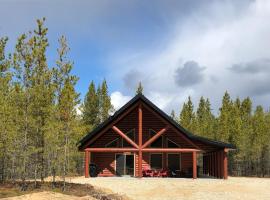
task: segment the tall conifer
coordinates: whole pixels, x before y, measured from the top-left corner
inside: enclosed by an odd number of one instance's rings
[[[190,95],[188,98],[188,102],[183,104],[183,106],[180,114],[179,121],[181,125],[185,128],[190,131],[193,131],[195,128],[195,117],[194,108],[193,104],[191,100],[191,99]]]

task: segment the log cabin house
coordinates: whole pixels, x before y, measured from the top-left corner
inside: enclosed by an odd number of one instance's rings
[[[79,150],[85,152],[85,177],[89,177],[89,175],[106,177],[117,176],[131,176],[135,177],[152,176],[160,176],[186,177],[197,178],[199,171],[201,175],[227,179],[228,175],[228,161],[227,154],[229,150],[236,149],[233,145],[209,139],[195,135],[186,130],[144,96],[142,94],[138,94],[110,117],[82,139],[79,143]],[[96,174],[92,175],[89,171],[89,165],[90,163],[95,165]],[[201,167],[198,171],[198,164],[200,161]]]

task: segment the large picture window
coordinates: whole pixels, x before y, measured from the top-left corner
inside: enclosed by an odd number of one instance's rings
[[[150,154],[150,161],[151,169],[162,169],[162,154]]]
[[[155,140],[155,141],[151,143],[150,147],[155,148],[162,148],[162,136],[160,136],[160,137]],[[150,138],[152,138],[156,133],[154,130],[150,129],[149,132]]]
[[[132,130],[129,130],[126,134],[133,142],[135,138],[135,129],[130,129]],[[132,147],[132,145],[127,142],[123,137],[122,140],[122,146],[125,147]]]
[[[181,154],[168,154],[168,168],[171,170],[180,170],[180,161],[181,163],[180,158]]]

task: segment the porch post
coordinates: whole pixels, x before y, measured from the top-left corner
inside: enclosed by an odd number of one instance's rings
[[[85,151],[85,178],[89,178],[89,158],[90,152],[86,150]]]
[[[227,165],[228,167],[228,162],[227,153],[226,149],[224,149],[223,154],[223,168],[224,172],[223,170],[224,179],[227,179],[228,177],[228,169]]]
[[[193,162],[193,179],[196,179],[197,177],[197,156],[196,152],[192,152]]]
[[[142,108],[140,103],[138,111],[139,118],[138,116],[138,142],[139,146],[138,159],[138,177],[141,178],[142,176]]]

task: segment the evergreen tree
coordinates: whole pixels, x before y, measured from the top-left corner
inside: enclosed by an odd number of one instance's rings
[[[142,94],[143,92],[143,87],[141,81],[140,81],[137,88],[136,93],[137,94]]]
[[[34,132],[37,129],[34,129],[34,118],[32,113],[33,111],[33,87],[34,51],[33,52],[35,39],[33,38],[27,38],[27,34],[22,34],[18,39],[15,51],[13,55],[13,61],[14,71],[16,75],[15,82],[16,87],[16,91],[15,96],[17,100],[14,106],[16,110],[17,115],[16,120],[17,128],[17,136],[15,142],[14,156],[16,155],[17,160],[14,160],[15,172],[14,171],[15,176],[19,176],[22,180],[24,182],[29,173],[28,169],[32,168],[32,164],[36,166],[36,157],[30,160],[30,156],[35,153],[37,156],[37,150],[34,145],[37,143],[36,139],[33,139],[35,135]],[[36,176],[37,171],[37,167],[33,170]]]
[[[194,108],[193,104],[191,100],[191,99],[190,95],[188,98],[188,102],[183,104],[182,111],[181,109],[179,120],[180,118],[180,124],[185,128],[190,131],[193,131],[195,128],[195,114],[193,110]]]
[[[57,124],[53,126],[55,128],[57,135],[53,137],[58,139],[53,141],[52,142],[49,138],[48,142],[55,144],[55,149],[50,148],[50,150],[53,154],[54,162],[52,162],[53,167],[52,172],[53,176],[55,176],[56,172],[62,174],[63,178],[65,184],[65,178],[68,173],[72,169],[74,164],[71,160],[72,156],[74,156],[74,152],[76,148],[76,143],[78,139],[78,131],[77,133],[78,126],[76,114],[76,107],[79,102],[79,94],[75,90],[75,86],[78,80],[77,76],[71,75],[71,71],[73,67],[73,63],[67,59],[67,55],[69,51],[66,39],[63,35],[59,40],[60,46],[58,50],[58,55],[59,57],[56,63],[57,66],[54,70],[55,96],[55,108],[54,117],[57,121]],[[60,168],[56,166],[63,166]]]
[[[51,80],[52,75],[51,71],[48,66],[46,56],[46,50],[49,45],[48,41],[47,36],[48,29],[44,27],[45,17],[41,20],[37,20],[37,28],[34,32],[33,37],[29,39],[32,40],[33,38],[33,54],[32,54],[34,63],[32,85],[33,97],[32,101],[33,105],[33,109],[32,112],[34,120],[34,132],[33,132],[35,140],[36,157],[37,163],[36,161],[35,171],[38,171],[42,182],[46,174],[45,173],[46,162],[45,161],[45,138],[46,136],[53,104],[53,94],[54,96],[53,86]]]
[[[223,97],[221,109],[220,107],[219,111],[220,109],[220,114],[218,118],[218,124],[217,137],[216,139],[226,142],[229,142],[230,134],[230,124],[231,114],[233,104],[231,99],[229,93],[226,91]]]
[[[95,86],[94,82],[92,81],[88,89],[88,91],[85,97],[82,110],[82,118],[84,123],[87,128],[87,131],[89,131],[93,128],[97,126],[99,123],[98,115],[99,109],[99,101],[97,92]]]
[[[197,133],[202,136],[204,136],[208,138],[214,138],[214,124],[215,120],[214,116],[211,112],[211,107],[209,99],[205,100],[202,96],[200,99],[198,108],[196,114],[196,125],[197,125],[196,129],[196,133]]]
[[[267,146],[269,145],[269,141],[270,140],[266,141],[269,137],[267,137],[267,133],[266,116],[262,107],[263,106],[257,106],[253,117],[253,133],[251,139],[252,137],[252,144],[253,150],[251,156],[252,156],[252,160],[256,162],[254,163],[256,170],[256,174],[263,175],[264,175],[265,159],[266,152],[267,150]]]
[[[0,182],[5,181],[8,175],[8,161],[11,157],[11,153],[10,148],[12,148],[12,143],[14,136],[14,126],[15,126],[13,118],[14,112],[14,108],[12,105],[13,96],[12,79],[12,74],[10,71],[10,59],[6,57],[5,49],[8,39],[6,38],[0,38]]]
[[[100,123],[106,120],[109,116],[110,112],[114,111],[113,110],[113,105],[111,103],[110,97],[108,93],[108,88],[105,78],[102,83],[101,87],[98,87],[97,94],[98,94],[99,104],[99,111]]]

